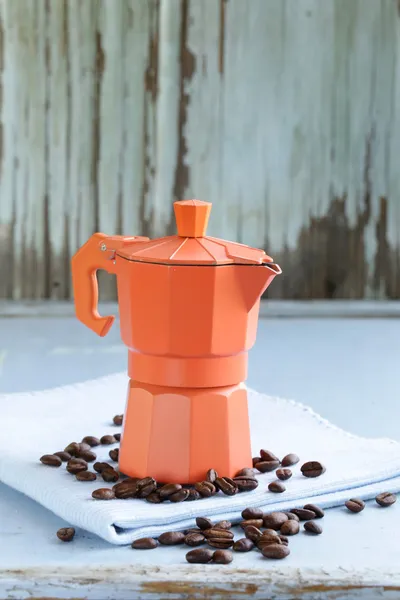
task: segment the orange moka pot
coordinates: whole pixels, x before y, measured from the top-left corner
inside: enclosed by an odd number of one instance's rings
[[[98,295],[96,271],[102,269],[117,275],[121,335],[129,353],[128,371],[130,379],[119,458],[119,469],[127,475],[138,477],[150,476],[161,482],[192,483],[204,479],[208,469],[213,468],[221,475],[232,477],[240,468],[252,466],[246,387],[248,351],[255,343],[260,297],[281,269],[262,250],[205,236],[212,204],[195,200],[174,202],[178,235],[152,240],[142,237],[109,236],[95,233],[71,260],[76,313],[79,320],[101,336],[106,335],[114,320],[113,316],[101,317],[97,311]]]

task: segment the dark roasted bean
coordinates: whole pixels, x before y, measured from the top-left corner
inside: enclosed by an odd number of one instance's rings
[[[292,472],[291,470],[287,468],[282,468],[284,469],[279,469],[276,471],[276,475],[278,478],[279,479],[283,481],[290,479],[292,476]]]
[[[115,498],[115,494],[113,490],[109,488],[101,488],[94,490],[92,493],[92,498],[96,499],[97,500],[110,500]]]
[[[264,546],[261,550],[264,557],[274,559],[282,559],[288,556],[290,553],[289,547],[287,545],[280,543],[282,544],[272,544]]]
[[[163,502],[164,500],[159,496],[158,492],[152,492],[145,498],[147,502],[155,504],[159,504]]]
[[[233,539],[234,535],[231,531],[223,529],[219,529],[214,526],[210,528],[203,530],[203,534],[207,539],[210,537],[219,537],[225,539]]]
[[[268,529],[279,530],[284,522],[288,521],[288,516],[282,512],[272,512],[272,513],[264,515],[263,519],[263,523],[264,527]]]
[[[375,499],[378,504],[382,507],[387,507],[392,505],[396,502],[397,498],[393,493],[389,492],[384,492],[379,494],[378,494]]]
[[[233,546],[233,550],[239,552],[246,552],[250,551],[254,548],[254,544],[250,539],[245,537],[246,538],[241,538],[235,542]]]
[[[242,512],[241,515],[244,520],[257,519],[263,519],[263,512],[260,508],[256,508],[248,507],[249,508],[245,508]]]
[[[122,414],[120,415],[115,415],[113,418],[113,424],[117,426],[122,426],[123,422],[123,416]]]
[[[300,521],[299,517],[295,514],[291,512],[288,512],[284,511],[284,515],[285,513],[290,521],[291,520]]]
[[[79,454],[79,458],[81,458],[87,462],[92,462],[96,460],[97,456],[95,453],[90,450],[81,450]]]
[[[304,476],[309,478],[313,478],[318,477],[324,473],[326,469],[325,468],[320,462],[316,461],[311,461],[304,463],[301,467],[301,471]]]
[[[100,441],[102,445],[110,445],[116,443],[116,439],[115,439],[114,435],[105,435],[100,438]]]
[[[231,552],[227,550],[219,549],[214,552],[213,557],[213,562],[217,564],[228,564],[232,562],[233,560],[233,556]]]
[[[91,447],[95,447],[100,445],[100,441],[97,437],[91,436],[86,436],[82,439],[82,443],[86,443],[87,444]]]
[[[203,535],[203,531],[199,528],[193,527],[194,528],[190,528],[184,531],[185,535],[187,535],[191,533],[201,533],[199,534]]]
[[[349,510],[354,513],[358,513],[365,509],[365,504],[363,500],[356,498],[355,499],[351,499],[345,502],[345,504],[348,509]]]
[[[80,448],[79,444],[75,442],[73,442],[64,448],[64,451],[69,453],[72,457],[77,457],[79,456]]]
[[[280,464],[280,462],[278,461],[274,461],[270,460],[272,461],[261,461],[255,464],[255,468],[260,472],[263,473],[270,472],[278,468]]]
[[[87,471],[82,471],[78,472],[75,476],[78,481],[95,481],[97,478],[96,473],[86,470]]]
[[[282,524],[282,525],[280,529],[280,533],[285,536],[290,536],[298,534],[300,530],[300,526],[298,521],[294,520],[289,520]]]
[[[56,455],[52,454],[54,455],[44,455],[40,458],[40,462],[45,465],[47,466],[56,467],[60,467],[62,463],[62,461],[60,457]]]
[[[107,482],[117,482],[119,478],[119,474],[117,471],[112,468],[102,469],[101,475],[104,481]]]
[[[278,536],[281,541],[282,544],[288,545],[289,541],[287,537],[284,535],[280,535]]]
[[[243,530],[247,528],[245,527],[253,526],[259,528],[261,528],[263,525],[263,519],[261,518],[259,519],[248,519],[244,520],[239,524],[240,526]]]
[[[234,477],[233,480],[237,487],[240,492],[244,492],[251,491],[257,488],[259,484],[257,479],[253,476],[254,477],[242,476],[237,476],[239,477]]]
[[[274,493],[281,493],[285,491],[286,489],[284,485],[279,481],[272,481],[268,486],[269,491],[273,492]]]
[[[205,517],[198,517],[196,518],[196,522],[197,526],[203,531],[212,528],[212,522],[209,518]]]
[[[325,513],[324,513],[323,509],[318,506],[319,505],[311,504],[306,504],[303,508],[307,510],[311,510],[315,515],[314,519],[315,518],[320,519],[318,518],[323,518]]]
[[[61,541],[66,542],[71,542],[73,539],[75,535],[75,529],[71,527],[65,527],[67,528],[62,528],[57,531],[57,536]]]
[[[238,488],[236,484],[233,480],[233,479],[226,477],[219,477],[215,480],[215,484],[216,488],[226,495],[232,496],[236,494],[238,492]]]
[[[233,524],[229,521],[227,520],[223,520],[218,522],[213,526],[217,529],[227,529],[227,530],[231,529],[232,525]]]
[[[205,481],[201,481],[203,482],[196,482],[195,485],[195,490],[203,497],[209,497],[215,494],[216,490],[215,486],[211,482]]]
[[[121,499],[135,498],[138,492],[137,481],[132,480],[128,479],[121,482],[114,486],[113,488],[116,498]]]
[[[119,450],[120,449],[116,448],[109,451],[109,455],[112,461],[113,460],[114,462],[118,462],[119,458]]]
[[[254,477],[254,472],[253,468],[243,468],[237,472],[234,478],[234,479],[238,477]]]
[[[262,461],[278,461],[280,464],[280,461],[278,457],[273,453],[267,450],[263,449],[261,449],[260,452],[260,456]]]
[[[62,462],[67,462],[72,458],[70,454],[69,453],[64,451],[59,451],[61,452],[55,452],[54,455],[59,457],[60,458]]]
[[[189,489],[189,494],[186,500],[187,501],[192,501],[201,499],[201,495],[200,494],[197,490],[193,489]]]
[[[186,501],[189,496],[190,491],[187,489],[181,489],[168,497],[169,502],[177,503],[181,502]]]
[[[220,549],[227,549],[233,546],[233,539],[223,538],[208,538],[207,541],[208,545],[215,548]]]
[[[133,542],[132,543],[132,548],[135,549],[143,550],[150,549],[155,549],[158,545],[156,540],[155,539],[150,537],[145,537],[147,538],[142,538],[138,539]]]
[[[303,509],[299,508],[301,509],[292,509],[291,512],[296,515],[299,519],[301,521],[305,521],[313,519],[317,518],[316,517],[315,512],[311,510],[307,509]]]
[[[209,469],[207,472],[206,476],[206,480],[212,483],[216,482],[215,481],[218,477],[218,473],[213,469]]]
[[[78,473],[79,471],[83,471],[87,470],[88,466],[87,462],[85,460],[78,458],[72,458],[67,464],[66,468],[69,473],[74,474]]]
[[[197,546],[201,545],[206,542],[205,541],[205,537],[201,533],[197,533],[193,532],[186,535],[185,534],[184,542],[186,545],[194,547]]]
[[[273,530],[265,530],[257,541],[257,546],[260,550],[263,546],[273,544],[278,544],[282,543],[277,533]]]
[[[186,558],[187,562],[192,563],[196,563],[203,564],[210,563],[213,557],[214,552],[207,548],[197,548],[190,551],[186,554]]]
[[[163,485],[163,486],[158,489],[158,492],[161,498],[167,498],[176,492],[180,490],[182,490],[182,486],[183,485],[170,483],[170,484]]]
[[[162,534],[161,534],[158,539],[159,543],[163,545],[174,545],[183,544],[185,537],[184,533],[180,532],[166,532]]]
[[[136,483],[139,497],[144,498],[157,490],[157,484],[154,478],[150,477],[144,477],[146,478],[139,479]]]
[[[252,462],[253,468],[254,468],[257,463],[260,462],[261,462],[261,457],[257,456],[258,457],[254,457],[252,458]]]
[[[110,469],[114,468],[108,463],[104,462],[97,462],[93,465],[93,468],[96,472],[100,473],[105,469]]]
[[[317,534],[321,534],[322,532],[322,527],[314,521],[308,521],[304,523],[304,528],[308,533]]]
[[[298,463],[300,459],[299,458],[296,454],[292,453],[291,453],[287,455],[282,459],[281,463],[283,467],[287,467],[292,466]]]
[[[115,432],[114,437],[117,442],[120,442],[121,438],[121,433],[116,433]]]
[[[79,448],[79,457],[81,457],[81,453],[84,452],[91,451],[91,446],[85,442],[82,442],[78,444]]]
[[[251,525],[245,528],[244,529],[245,537],[251,540],[253,543],[257,543],[261,537],[262,536],[262,532],[256,527]]]

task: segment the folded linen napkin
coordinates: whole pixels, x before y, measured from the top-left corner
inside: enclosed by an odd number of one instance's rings
[[[187,503],[154,505],[141,500],[95,501],[90,496],[95,488],[108,486],[102,480],[95,482],[78,482],[63,467],[56,469],[41,465],[38,460],[41,455],[63,449],[72,440],[80,441],[84,435],[100,436],[118,431],[112,424],[113,415],[123,412],[127,381],[126,374],[117,374],[85,383],[32,393],[0,395],[1,424],[2,434],[0,438],[0,480],[27,495],[58,515],[70,524],[90,531],[115,544],[127,544],[140,537],[157,535],[166,530],[177,530],[193,526],[196,516],[209,516],[215,519],[239,520],[242,509],[247,506],[260,507],[266,511],[283,510],[302,506],[309,501],[325,507],[340,505],[350,497],[370,498],[382,491],[400,491],[400,444],[387,439],[366,439],[352,435],[334,426],[306,407],[293,401],[270,397],[249,389],[249,404],[253,455],[257,455],[260,448],[270,449],[280,457],[292,451],[300,456],[301,462],[293,468],[294,475],[286,484],[287,490],[282,495],[268,492],[268,483],[274,479],[274,473],[258,474],[259,486],[256,490],[230,497],[219,494],[211,498]],[[300,465],[307,460],[319,460],[326,465],[326,473],[317,479],[308,479],[301,475]],[[111,446],[95,448],[99,460],[107,460]]]

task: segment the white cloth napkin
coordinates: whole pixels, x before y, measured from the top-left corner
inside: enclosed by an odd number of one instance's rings
[[[334,426],[303,405],[287,400],[272,397],[249,390],[249,402],[253,455],[257,455],[260,448],[270,449],[280,457],[293,451],[300,456],[301,462],[293,468],[294,475],[286,484],[287,491],[279,495],[269,492],[267,486],[274,478],[274,473],[259,475],[259,487],[254,491],[230,497],[219,494],[211,498],[187,503],[154,505],[141,500],[96,501],[91,498],[92,490],[110,485],[101,480],[96,482],[79,482],[63,468],[44,467],[38,460],[41,455],[61,450],[71,441],[80,441],[84,435],[100,436],[118,431],[112,424],[112,416],[123,412],[127,382],[126,374],[118,374],[80,384],[33,393],[1,395],[0,480],[27,495],[58,515],[70,524],[92,532],[114,544],[127,544],[140,537],[157,535],[166,530],[177,530],[193,526],[196,516],[209,516],[215,519],[239,520],[242,509],[247,506],[257,506],[269,511],[299,507],[312,501],[324,507],[337,506],[350,497],[370,498],[383,491],[400,491],[400,444],[387,439],[366,439],[352,435]],[[326,464],[326,473],[317,479],[308,479],[301,475],[300,465],[307,460],[318,460]],[[94,449],[98,455],[98,460],[107,460],[111,446],[101,446]]]

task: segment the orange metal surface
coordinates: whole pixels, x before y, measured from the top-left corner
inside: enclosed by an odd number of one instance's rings
[[[98,294],[96,272],[100,268],[117,275],[121,337],[129,351],[129,392],[120,452],[120,470],[129,475],[150,475],[162,481],[190,482],[203,478],[210,467],[227,476],[232,476],[237,469],[251,465],[246,389],[241,384],[247,377],[247,353],[255,343],[260,297],[281,269],[263,251],[205,236],[211,204],[193,200],[174,203],[178,235],[151,241],[140,237],[125,238],[120,236],[110,237],[97,232],[75,255],[71,263],[77,317],[99,335],[106,335],[115,317],[101,317],[97,310]],[[212,437],[205,443],[204,427]]]

